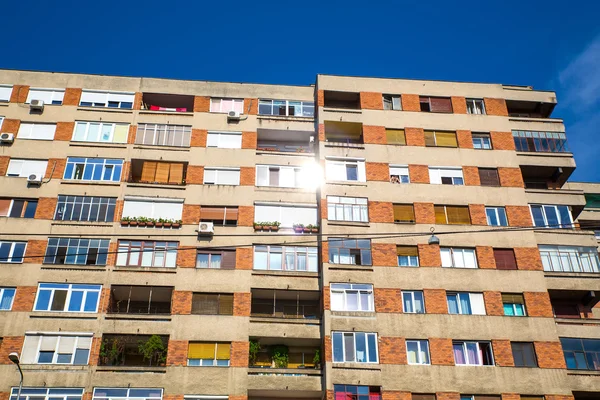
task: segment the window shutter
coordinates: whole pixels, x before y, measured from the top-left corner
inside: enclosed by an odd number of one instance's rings
[[[220,294],[219,296],[219,300],[218,311],[219,315],[233,315],[233,299],[234,299],[233,295],[227,294]]]
[[[11,204],[12,199],[0,199],[0,216],[8,216],[9,211]]]
[[[91,336],[88,336],[84,337],[79,337],[78,343],[77,346],[78,349],[90,349],[91,347],[92,342],[92,338]]]
[[[58,340],[58,336],[42,336],[41,338],[40,351],[54,351]]]
[[[418,256],[418,250],[417,246],[397,246],[397,255],[400,256]]]
[[[21,363],[26,364],[31,364],[37,362],[36,357],[39,341],[42,337],[35,335],[26,335],[25,338],[22,352],[21,357]]]
[[[141,181],[148,182],[154,182],[154,178],[156,173],[157,163],[157,162],[144,161],[143,164],[142,168]]]
[[[394,220],[396,222],[415,222],[415,219],[413,205],[401,205],[393,204]]]
[[[497,169],[483,168],[479,168],[480,184],[483,186],[500,186],[499,177]]]
[[[516,270],[517,266],[515,257],[513,249],[493,249],[496,266],[496,268],[500,270]]]
[[[188,358],[193,359],[214,359],[215,353],[215,343],[190,343],[188,349]]]
[[[425,141],[425,145],[428,146],[435,146],[436,144],[435,139],[435,135],[434,131],[424,131]]]
[[[217,351],[216,358],[219,360],[229,360],[230,358],[230,343],[217,343]]]
[[[446,206],[446,210],[448,222],[448,224],[471,224],[470,218],[469,211],[468,207],[460,206]]]
[[[524,304],[524,300],[523,295],[519,294],[502,294],[502,302],[505,303]]]
[[[194,313],[198,314],[207,315],[217,315],[219,310],[218,295],[214,294],[194,294],[192,299],[193,305],[193,309]]]
[[[404,129],[386,129],[386,133],[387,143],[389,144],[406,145],[405,133]]]
[[[174,163],[170,164],[170,172],[168,180],[169,183],[177,184],[181,184],[183,181],[183,164],[181,163]]]
[[[438,224],[447,224],[447,221],[445,211],[445,206],[434,206],[435,218],[435,223]]]
[[[233,220],[237,221],[238,217],[238,208],[236,207],[225,207],[225,219],[228,220]]]
[[[435,133],[436,139],[436,145],[442,147],[456,147],[458,146],[457,142],[456,133],[454,132],[437,132]]]
[[[445,98],[431,97],[430,100],[431,112],[447,113],[451,113],[453,112],[451,100],[450,98]]]
[[[200,216],[201,220],[223,220],[225,215],[225,208],[223,207],[203,207],[205,206],[201,207],[201,211]]]
[[[470,293],[470,298],[472,313],[474,315],[486,315],[483,294],[481,293]]]
[[[236,252],[234,251],[224,251],[222,252],[221,265],[221,269],[235,269],[236,263]]]
[[[170,164],[168,163],[158,163],[157,165],[155,177],[155,181],[161,183],[168,183],[169,181],[169,176]]]
[[[74,348],[77,337],[73,336],[62,336],[64,337],[60,337],[58,349],[58,353],[65,354],[70,354],[74,352]]]
[[[413,392],[412,396],[412,400],[436,400],[435,394],[414,394]]]

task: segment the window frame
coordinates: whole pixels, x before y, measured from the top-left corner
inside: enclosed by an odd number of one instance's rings
[[[538,368],[539,366],[535,349],[534,342],[511,342],[511,350],[515,367],[520,368]],[[530,356],[532,357],[533,363],[532,365],[528,365],[527,360],[527,356],[526,351],[523,349],[526,345],[531,352]],[[517,357],[515,357],[515,351],[522,353],[523,365],[518,365],[517,361]],[[515,349],[515,346],[521,346],[521,349]]]
[[[342,363],[378,364],[379,364],[378,334],[374,332],[361,332],[333,331],[331,335],[332,347],[332,362],[337,364]],[[364,335],[365,353],[365,361],[358,361],[357,339],[357,335],[362,334]],[[348,336],[352,336],[353,353],[354,357],[350,360],[346,359],[347,351],[345,338]],[[336,360],[336,348],[334,345],[335,338],[341,336],[342,350],[342,361]],[[369,338],[374,341],[375,347],[375,357],[376,361],[369,361],[370,355],[371,357],[369,346]]]
[[[5,286],[1,286],[3,287],[0,287],[0,311],[11,311],[13,306],[15,297],[16,295],[16,287]],[[7,308],[3,308],[3,303],[5,302],[5,298],[7,297],[10,296],[10,301]],[[12,295],[6,293],[9,293],[12,292]]]
[[[89,143],[104,143],[123,144],[127,144],[129,131],[131,125],[128,123],[121,123],[98,121],[75,121],[73,132],[71,139],[72,142]],[[114,136],[117,129],[117,126],[126,127],[126,134],[123,141],[116,141]],[[99,125],[98,130],[98,140],[89,140],[90,129],[93,124]],[[77,139],[76,136],[78,127],[78,126],[85,125],[84,133],[85,139]],[[107,140],[103,140],[103,129],[106,127],[110,127],[109,136]]]
[[[107,266],[110,239],[98,238],[82,238],[60,237],[59,238],[49,237],[45,255],[44,256],[43,264],[58,265],[72,265],[95,266]],[[87,258],[84,263],[71,262],[67,262],[67,258],[74,257],[77,262],[77,257],[82,255]],[[89,252],[91,248],[98,250],[95,254],[96,258],[96,262],[92,264],[88,264],[88,257],[94,253]],[[81,243],[88,241],[88,246],[85,246],[85,251],[82,252]],[[65,254],[59,254],[59,249],[66,248]],[[57,262],[57,258],[64,257],[63,263]],[[60,243],[64,240],[68,241],[66,247]],[[92,247],[92,241],[93,242],[98,242],[97,247]],[[74,247],[76,249],[74,253],[69,249]],[[71,247],[72,241],[78,245]],[[51,249],[54,248],[54,254],[51,254]],[[55,242],[57,244],[50,244]],[[105,249],[105,251],[100,251]]]
[[[491,341],[483,341],[461,340],[452,341],[453,347],[453,354],[456,367],[457,366],[495,366],[493,351]],[[476,351],[475,353],[478,359],[478,363],[469,363],[467,344],[476,344]],[[456,359],[455,352],[455,346],[460,345],[462,348],[462,352],[465,363],[463,364],[459,363]],[[484,357],[480,355],[484,354],[481,348],[481,344],[486,344],[489,351],[488,356],[490,359],[490,364],[484,364]]]
[[[452,265],[444,265],[443,263],[444,257],[442,257],[442,267],[447,268],[456,268],[473,269],[477,269],[479,268],[475,249],[467,247],[442,247],[440,250],[440,254],[444,251],[450,251],[450,258],[452,262]],[[460,267],[456,266],[455,253],[460,252],[465,260],[464,255],[466,251],[473,255],[474,267]]]
[[[214,344],[215,346],[214,357],[213,359],[193,359],[189,358],[189,344],[199,344],[197,343],[205,344],[212,344],[212,341],[190,341],[188,344],[188,353],[186,356],[186,366],[191,367],[229,367],[231,363],[231,342],[223,342],[215,341]],[[224,344],[229,344],[229,358],[226,365],[218,365],[219,359],[217,358],[218,348],[219,344],[223,345]],[[190,364],[190,360],[198,360],[198,364]],[[211,364],[204,365],[206,361],[204,360],[211,360],[211,363]]]
[[[436,219],[436,224],[449,225],[472,225],[472,219],[471,221],[470,211],[468,206],[454,205],[434,205],[434,212],[437,216],[437,213],[435,213],[435,209],[438,208],[443,207],[444,211],[445,221],[444,223],[438,222]],[[467,214],[465,214],[469,217],[469,221],[468,223],[464,223],[450,222],[448,215],[448,209],[449,207],[458,209],[464,211],[466,210]]]
[[[94,284],[64,283],[39,282],[38,285],[33,306],[33,312],[69,313],[75,312],[86,313],[97,313],[98,311],[103,286]],[[57,291],[66,291],[63,308],[62,310],[53,310],[52,308]],[[84,292],[81,296],[81,302],[78,311],[73,311],[69,310],[72,298],[74,292]],[[95,293],[97,297],[94,310],[86,311],[85,308],[88,298],[89,293]],[[47,291],[50,292],[46,309],[39,309],[42,293]],[[87,285],[90,288],[82,288]]]
[[[9,161],[5,176],[7,177],[22,178],[28,178],[32,174],[36,174],[40,176],[40,177],[44,177],[48,168],[48,160],[33,159],[15,158],[10,158]],[[29,163],[45,163],[43,169],[32,171],[28,171],[28,170],[32,168],[31,166],[27,166],[26,170],[28,172],[24,174],[23,169]],[[18,173],[11,172],[11,164],[14,171],[14,163],[20,163],[20,167]]]
[[[459,186],[464,185],[464,173],[461,167],[443,167],[429,166],[428,169],[430,181],[430,184],[452,185]],[[444,181],[444,179],[449,179],[452,181],[449,183]],[[439,175],[439,183],[437,178]],[[432,172],[435,174],[432,177]],[[459,176],[453,176],[455,175],[461,175]]]
[[[409,169],[407,165],[389,165],[390,183],[397,184],[403,184],[410,183],[410,174]]]
[[[472,135],[473,149],[478,150],[493,150],[493,144],[491,138],[491,134],[487,133],[472,133]],[[476,141],[480,141],[480,147],[476,147]],[[485,142],[486,138],[487,140],[487,145]]]
[[[401,299],[402,303],[403,313],[410,314],[426,314],[424,292],[421,290],[401,290]],[[409,296],[409,302],[411,306],[412,310],[407,310],[406,306],[406,302],[405,295]],[[420,296],[421,308],[417,309],[417,301],[416,297],[417,293]]]
[[[563,350],[563,354],[567,369],[568,370],[599,371],[600,367],[595,369],[593,368],[594,354],[596,359],[600,359],[600,352],[596,351],[586,351],[585,342],[592,342],[593,345],[600,346],[600,339],[588,338],[580,338],[560,337],[561,346]],[[579,349],[572,349],[567,345],[566,341],[578,341]],[[567,354],[572,354],[572,360],[576,363],[574,368],[569,367],[571,357],[567,357]],[[583,361],[585,364],[585,368],[578,367]],[[588,357],[589,352],[593,356]]]
[[[330,307],[331,311],[348,312],[375,312],[374,299],[374,289],[372,284],[344,283],[330,283],[329,287],[330,289]],[[356,301],[357,309],[355,310],[349,308],[349,295],[356,292]],[[343,303],[343,309],[339,309],[336,307],[338,303],[334,303],[334,298],[341,295],[341,303]],[[364,310],[363,295],[367,296],[366,297],[368,307]]]
[[[62,180],[78,182],[120,182],[123,170],[124,160],[122,159],[116,159],[88,157],[68,157],[67,160]],[[95,174],[96,168],[100,168],[100,179],[93,179]],[[85,179],[85,174],[89,167],[91,170],[91,179]],[[109,179],[104,179],[110,166],[111,171]],[[102,162],[90,162],[90,160],[102,160]],[[79,172],[82,174],[79,178],[77,176]]]
[[[338,196],[326,195],[327,203],[327,221],[356,222],[369,223],[368,201],[367,197]],[[350,208],[350,219],[345,219],[347,208]],[[342,218],[337,218],[339,210],[341,207]],[[342,199],[347,199],[353,202],[341,202]],[[358,213],[359,219],[354,219],[355,213]],[[334,202],[336,198],[338,201]]]
[[[135,92],[119,92],[111,91],[95,90],[83,89],[81,94],[79,103],[79,107],[109,108],[124,109],[133,110],[133,106],[135,101]],[[100,103],[83,101],[84,96],[88,93],[93,93],[97,95],[105,95],[106,99],[104,103]],[[130,101],[116,100],[113,98],[121,96],[131,96]],[[110,105],[110,103],[117,103],[116,107]]]
[[[549,272],[580,273],[600,273],[600,257],[596,248],[587,246],[573,246],[551,245],[538,245],[538,247],[542,261],[544,271]],[[577,262],[578,271],[574,269],[575,265],[574,260],[578,261]],[[555,260],[561,269],[554,268]],[[569,264],[567,269],[566,261]],[[583,264],[586,261],[587,266]]]
[[[10,394],[9,400],[81,400],[83,399],[84,390],[83,388],[61,387],[23,387],[21,391],[21,396],[17,399],[19,388],[17,387],[12,387]]]
[[[478,167],[478,173],[480,181],[480,186],[489,187],[500,187],[501,185],[499,173],[498,168],[490,168]],[[493,184],[488,184],[488,181],[486,181],[486,177],[482,178],[482,171],[485,175],[485,173],[491,173],[495,172],[494,178],[489,181],[493,180]]]
[[[53,218],[54,221],[87,222],[114,222],[117,197],[86,196],[64,195],[59,195]],[[95,208],[97,212],[95,220],[90,218]],[[79,218],[73,219],[77,210],[79,208]],[[87,208],[87,219],[82,217]],[[71,218],[67,218],[67,208],[70,213]],[[101,218],[103,205],[104,207],[104,217]],[[62,211],[59,213],[61,206],[63,207]]]
[[[93,337],[93,333],[79,333],[59,332],[50,334],[48,333],[36,334],[26,333],[23,347],[22,354],[26,352],[27,339],[37,337],[37,344],[35,352],[35,362],[28,363],[27,357],[22,357],[21,362],[27,365],[89,365]],[[42,352],[47,353],[52,352],[49,350],[41,350],[43,338],[52,337],[56,338],[56,342],[54,348],[51,361],[49,362],[41,362]],[[67,338],[76,338],[71,349],[71,353],[60,353],[61,341]],[[78,350],[87,350],[87,355],[85,363],[75,363],[76,356]],[[61,354],[71,354],[70,361],[68,362],[58,362],[59,358]],[[88,348],[82,347],[78,347],[82,338],[88,341]]]
[[[401,95],[383,94],[382,96],[383,108],[384,110],[397,111],[403,111],[401,99],[402,97]],[[389,108],[385,108],[387,104],[389,104]]]
[[[334,158],[325,158],[325,175],[327,181],[338,182],[366,182],[366,168],[364,159],[356,159]],[[336,177],[332,169],[334,165],[341,166],[344,168],[345,179],[338,179],[342,175]],[[356,179],[349,179],[349,167],[352,167],[356,169]]]
[[[237,111],[236,108],[241,108],[240,115],[244,115],[244,104],[245,102],[243,98],[215,97],[211,97],[210,102],[209,113],[228,113],[231,111]],[[224,110],[223,104],[224,100],[226,102],[231,102],[232,108]],[[215,105],[218,100],[218,111],[216,106]]]
[[[24,263],[24,260],[26,256],[28,242],[24,241],[16,241],[4,240],[0,242],[0,248],[7,243],[11,245],[6,259],[0,258],[0,263],[16,264],[20,264]],[[22,254],[18,255],[19,254],[15,255],[16,249],[21,247],[22,244]]]
[[[135,387],[131,388],[127,387],[93,387],[93,393],[92,400],[163,400],[164,388],[141,388]],[[148,393],[160,391],[160,396],[154,396],[150,395],[146,396],[130,396],[131,391],[139,392],[143,390],[148,391]],[[103,396],[97,396],[96,393],[98,391],[111,391],[114,393]],[[114,394],[115,391],[121,391],[125,392],[125,396],[119,396]]]
[[[10,204],[7,210],[6,215],[0,215],[0,217],[13,218],[19,218],[30,219],[35,218],[35,216],[39,202],[38,199],[18,198],[6,198],[0,199],[5,201],[9,200]],[[13,212],[16,212],[15,204],[19,202],[23,202],[22,206],[20,208],[18,216],[13,215]],[[32,216],[26,216],[30,214]],[[36,205],[33,207],[29,206]]]
[[[135,145],[166,147],[190,147],[191,141],[192,129],[192,125],[170,124],[146,123],[138,123],[136,132],[135,141]],[[152,135],[152,143],[150,144],[146,143],[146,135]],[[162,132],[164,134],[163,143],[158,143]],[[175,144],[176,138],[180,138],[180,144]]]
[[[195,269],[205,270],[234,269],[235,265],[231,268],[224,268],[223,265],[224,259],[226,258],[226,254],[229,254],[229,257],[233,257],[235,260],[236,250],[217,250],[219,249],[211,250],[203,250],[197,249],[196,254]],[[207,267],[202,267],[199,260],[200,256],[207,256],[206,263]],[[218,267],[210,267],[213,265],[212,258],[219,255]]]
[[[203,185],[213,185],[234,186],[239,186],[241,177],[241,168],[225,167],[204,167]],[[232,172],[237,172],[237,179],[236,183],[221,183],[219,180],[219,172],[224,173],[225,171]],[[214,171],[214,182],[207,181],[207,171]]]
[[[315,104],[314,102],[299,100],[289,100],[267,99],[259,99],[258,106],[258,115],[270,116],[293,117],[310,118],[314,118],[314,108]],[[295,108],[294,109],[294,115],[290,115],[290,106],[299,107],[300,111],[300,115],[295,115]],[[270,106],[271,109],[271,113],[265,113],[261,112],[261,106]],[[277,106],[278,110],[281,106],[285,107],[285,114],[276,114],[275,109]],[[305,106],[309,111],[312,107],[312,113],[305,113]],[[276,102],[285,104],[275,104]],[[298,104],[289,104],[291,103],[300,103]]]
[[[192,292],[192,304],[191,315],[226,315],[233,316],[234,293],[223,293],[201,292]],[[217,313],[202,312],[198,309],[194,310],[194,296],[216,296],[217,308]],[[227,309],[228,312],[222,312],[221,296],[228,296],[228,298],[231,298],[231,309]]]
[[[485,300],[482,293],[475,292],[453,291],[447,291],[446,294],[447,306],[449,315],[487,315],[485,307]],[[457,313],[451,312],[450,300],[451,296],[454,300],[456,305]],[[468,300],[468,310],[463,310],[463,302],[466,296]],[[475,312],[476,308],[482,308],[478,311],[482,312]]]
[[[568,228],[574,228],[572,213],[571,207],[567,205],[559,205],[537,204],[529,204],[530,213],[534,227],[539,228],[555,229]],[[556,225],[550,225],[548,221],[547,209],[554,209],[558,224]],[[543,220],[544,224],[543,226],[538,225],[538,222],[534,214],[534,208],[541,210],[541,216]],[[569,221],[568,223],[562,223],[563,216],[559,210],[564,208],[568,211]]]
[[[328,240],[328,256],[329,254],[328,262],[331,264],[342,265],[346,265],[369,266],[373,265],[372,254],[372,243],[370,239],[352,239],[334,238],[330,237]],[[368,249],[359,246],[359,242],[368,240],[369,244]],[[350,261],[358,259],[358,262],[342,262],[342,257],[346,257]],[[352,241],[356,242],[355,243],[354,247],[345,247],[346,243],[350,243]],[[338,262],[335,262],[335,254],[333,253],[334,249],[338,249],[337,254]],[[340,249],[346,249],[348,250],[347,254],[342,255]],[[334,246],[333,244],[338,242],[342,244],[341,246]],[[363,258],[370,260],[367,262],[363,262]],[[366,252],[364,254],[369,256],[364,257],[362,252]]]
[[[288,271],[309,272],[319,272],[318,257],[318,248],[313,246],[282,246],[262,245],[256,244],[253,249],[253,270],[266,271],[280,271],[284,272]],[[281,254],[281,268],[277,268],[271,269],[271,254]],[[257,262],[263,261],[258,259],[256,252],[257,253],[267,253],[267,262],[264,268],[257,268]],[[304,257],[306,269],[298,269],[299,254]],[[288,254],[293,254],[294,260],[294,268],[292,269],[287,268],[288,266]],[[306,249],[306,253],[302,251],[298,252],[298,249]],[[273,248],[277,249],[281,249],[281,251],[273,251]],[[264,252],[262,248],[266,249]],[[288,249],[294,249],[292,250],[288,251]]]
[[[407,365],[431,365],[431,360],[428,339],[406,339],[405,342],[407,358]],[[416,353],[417,362],[411,362],[409,354],[409,343],[416,343],[417,346]],[[426,353],[426,360],[421,360],[421,353]],[[424,347],[425,351],[422,351]]]
[[[505,207],[501,206],[485,206],[486,219],[488,226],[508,226],[508,220]],[[494,217],[498,223],[496,224],[491,223],[491,218],[488,212],[492,212]],[[502,222],[502,218],[505,223],[504,225]]]
[[[425,140],[425,147],[430,147],[451,148],[458,148],[458,138],[456,132],[456,131],[428,130],[424,130]],[[453,134],[454,136],[453,138],[456,145],[450,145],[452,146],[438,144],[438,134]],[[428,132],[432,132],[433,144],[427,144],[428,139],[427,141]]]
[[[64,97],[66,89],[42,88],[29,88],[28,95],[25,104],[30,104],[32,100],[43,100],[45,105],[63,105]],[[50,102],[46,101],[46,99],[33,97],[35,92],[49,93]]]
[[[466,98],[466,104],[467,114],[472,115],[486,115],[486,112],[484,99],[474,98]],[[479,102],[480,107],[479,108],[477,102]],[[469,106],[471,102],[471,109]]]
[[[404,245],[397,245],[396,247],[398,266],[401,267],[410,267],[408,268],[420,267],[420,260],[418,252],[418,247],[416,246]],[[416,257],[415,255],[402,255],[398,254],[400,248],[410,248],[416,250],[417,253]],[[401,261],[401,257],[409,257],[405,259],[407,261],[404,266]]]
[[[30,140],[38,140],[53,141],[56,133],[57,123],[35,122],[28,122],[22,121],[19,126],[18,132],[15,136],[19,139]],[[43,126],[53,126],[51,137],[40,137],[39,131],[36,134],[36,127],[40,127]],[[0,127],[2,123],[0,119]]]
[[[282,165],[275,165],[257,164],[255,168],[256,187],[288,188],[298,189],[306,187],[305,170],[302,166],[296,166],[290,165],[286,166]],[[290,175],[290,169],[293,175],[293,186],[285,180],[282,172],[287,171],[286,175]],[[271,184],[271,171],[277,171],[277,184]],[[259,174],[265,174],[266,169],[266,176],[259,176]],[[266,184],[265,180],[266,177]]]
[[[173,241],[134,240],[117,240],[117,253],[115,261],[115,266],[120,267],[149,268],[176,268],[179,242]],[[151,253],[151,261],[150,265],[143,265],[145,253]],[[132,264],[132,253],[137,253],[137,263]],[[157,266],[156,260],[162,258],[162,264]],[[172,265],[167,265],[168,261],[172,261]],[[132,245],[139,242],[139,246]]]
[[[502,293],[503,315],[511,317],[524,317],[528,316],[525,302],[524,295],[520,293]],[[505,300],[505,298],[508,298],[509,296],[513,297],[520,296],[521,303],[519,303],[512,301]],[[507,304],[512,310],[513,314],[506,314]],[[517,305],[521,306],[520,308],[523,314],[519,314]]]
[[[207,133],[206,148],[234,149],[242,149],[243,135],[241,131],[219,131],[209,130]],[[227,144],[224,138],[226,136],[231,137],[235,137],[236,141],[234,146],[224,145],[222,144]],[[214,140],[218,143],[216,145],[208,144]]]

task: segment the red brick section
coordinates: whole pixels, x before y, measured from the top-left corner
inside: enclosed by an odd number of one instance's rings
[[[204,168],[203,166],[193,165],[188,165],[186,173],[186,184],[203,184],[203,178]]]
[[[255,168],[253,167],[240,167],[240,185],[243,186],[254,186],[255,184]]]
[[[16,352],[20,354],[23,346],[24,338],[23,336],[4,336],[0,348],[0,365],[12,364],[12,362],[8,359],[8,355],[13,352]]]
[[[108,251],[109,253],[107,257],[107,265],[110,266],[115,266],[116,264],[116,260],[117,256],[116,252],[118,251],[118,243],[116,242],[110,242],[109,245]]]
[[[40,197],[38,200],[38,204],[36,210],[34,218],[37,219],[43,219],[52,220],[54,216],[55,211],[57,202],[57,198]]]
[[[476,252],[478,265],[480,269],[495,269],[496,267],[493,249],[491,246],[476,246]]]
[[[523,293],[527,315],[530,317],[544,317],[553,318],[553,311],[548,292],[525,292]]]
[[[463,171],[464,181],[465,185],[470,186],[480,186],[480,180],[478,167],[470,166],[464,166],[462,167]]]
[[[253,266],[253,252],[252,248],[241,247],[236,249],[236,269],[245,270],[252,270]]]
[[[332,344],[331,337],[329,336],[324,336],[324,348],[325,362],[332,362]]]
[[[402,303],[401,290],[397,289],[375,288],[374,296],[375,310],[378,313],[402,313]]]
[[[403,365],[407,364],[406,348],[405,343],[405,339],[401,337],[379,337],[379,356],[381,364],[388,364]]]
[[[387,163],[383,163],[365,162],[366,173],[366,177],[367,181],[385,181],[385,182],[389,181],[389,166]]]
[[[485,206],[482,204],[469,204],[468,206],[472,225],[487,225],[487,220],[485,212]]]
[[[434,203],[414,203],[415,220],[417,224],[435,224],[435,218]]]
[[[467,114],[466,100],[465,97],[453,97],[455,96],[451,97],[452,108],[454,113],[457,114]]]
[[[63,100],[63,105],[68,106],[77,106],[79,105],[82,92],[82,88],[66,88]]]
[[[323,262],[329,262],[328,246],[328,242],[323,242],[321,248],[322,246],[322,256]]]
[[[134,97],[133,108],[135,110],[141,110],[142,106],[143,93],[139,92],[136,92]]]
[[[459,393],[451,392],[437,392],[436,395],[436,400],[460,400],[460,395]]]
[[[196,268],[196,255],[197,253],[195,249],[190,246],[182,246],[177,252],[177,258],[176,263],[178,267],[187,268]]]
[[[370,92],[360,92],[360,97],[361,109],[383,110],[383,104],[382,93]]]
[[[423,289],[426,314],[448,314],[448,308],[447,304],[446,291],[443,289]]]
[[[11,93],[10,102],[13,103],[25,103],[26,100],[28,95],[30,86],[24,85],[14,85]]]
[[[326,198],[322,198],[320,202],[320,210],[321,218],[323,219],[327,219],[328,217],[328,213],[327,200]]]
[[[324,142],[325,140],[325,125],[323,124],[319,124],[318,127],[318,139],[320,142]]]
[[[193,224],[198,224],[200,220],[200,205],[184,204],[182,214],[182,220],[184,225]]]
[[[251,302],[251,293],[247,292],[240,292],[234,293],[233,310],[233,316],[250,316]]]
[[[228,400],[248,400],[248,397],[244,395],[229,395],[228,398]],[[182,399],[176,399],[179,400],[183,400],[183,395],[181,395]]]
[[[514,206],[506,205],[505,209],[507,216],[509,226],[522,227],[533,227],[533,222],[531,216],[530,210],[528,206]]]
[[[429,342],[431,357],[431,365],[441,365],[454,366],[454,357],[452,345],[452,340],[444,338],[430,338]]]
[[[169,340],[168,344],[166,366],[186,366],[187,364],[188,340]]]
[[[187,315],[191,314],[192,308],[192,301],[193,293],[190,291],[180,291],[174,290],[172,296],[171,313],[175,315]]]
[[[242,132],[242,149],[256,149],[257,147],[257,132]]]
[[[493,353],[496,365],[503,367],[514,367],[514,361],[512,355],[512,349],[509,340],[492,340]]]
[[[10,393],[8,392],[0,392],[0,400],[9,400],[10,397]],[[83,399],[86,400],[91,400],[91,392],[90,394],[90,399]]]
[[[506,103],[504,99],[490,98],[484,98],[485,108],[487,115],[502,116],[508,116],[508,113]]]
[[[420,108],[419,95],[413,94],[402,94],[401,96],[402,108],[403,111],[420,111]]]
[[[122,217],[122,213],[124,204],[124,200],[121,200],[117,199],[116,202],[115,207],[115,211],[114,220],[116,221],[120,221]]]
[[[29,240],[27,243],[25,255],[24,263],[29,263],[42,264],[46,250],[47,244],[47,240]]]
[[[110,288],[103,288],[101,292],[100,301],[99,299],[98,313],[107,313],[109,308],[111,295],[111,291]]]
[[[369,201],[368,204],[369,221],[375,223],[394,223],[393,206],[391,202],[387,202]]]
[[[13,301],[12,310],[14,312],[27,312],[32,311],[34,301],[36,296],[37,286],[17,286],[15,297]]]
[[[258,113],[258,99],[256,98],[245,98],[244,101],[244,108],[243,113],[246,114],[246,113],[250,115],[257,115]]]
[[[121,175],[121,182],[127,182],[130,178],[131,162],[129,161],[124,161]]]
[[[199,129],[192,129],[191,139],[190,144],[191,147],[206,147],[207,139],[207,135],[208,131],[207,130]]]
[[[210,110],[210,97],[208,96],[195,96],[194,100],[193,111],[196,112],[209,112]]]
[[[560,342],[534,342],[534,346],[538,363],[539,368],[549,368],[566,369],[565,358],[564,360],[563,350]]]
[[[2,133],[10,133],[17,134],[20,126],[20,120],[16,119],[5,119],[1,125],[1,129]]]
[[[392,266],[394,267],[398,265],[397,259],[396,244],[380,243],[372,243],[372,250],[373,266]]]
[[[527,270],[542,271],[543,267],[541,259],[538,248],[534,247],[533,248],[519,247],[515,247],[514,250],[518,270]]]
[[[317,93],[317,107],[323,107],[324,105],[324,91],[322,90],[318,90]]]
[[[427,165],[419,165],[409,164],[408,166],[409,178],[411,183],[423,183],[428,184],[430,183],[429,174],[429,169]]]
[[[93,337],[90,351],[89,364],[90,365],[98,365],[100,360],[99,359],[100,352],[102,339],[99,337]]]
[[[254,207],[252,206],[238,206],[238,217],[237,226],[253,226],[254,218]]]
[[[574,396],[568,395],[545,395],[545,400],[574,400]]]
[[[363,139],[365,144],[387,144],[386,132],[384,126],[377,126],[363,125]]]
[[[511,132],[499,132],[491,131],[490,135],[492,143],[492,148],[495,150],[512,150],[512,151],[516,150],[514,141],[513,136]]]
[[[494,316],[503,316],[504,314],[501,292],[484,291],[483,293],[486,312],[487,315]]]
[[[54,140],[61,141],[70,141],[73,135],[75,124],[75,122],[57,122],[56,127],[55,133]]]
[[[383,391],[382,394],[382,400],[412,400],[412,396],[410,392],[392,391]]]
[[[135,142],[136,137],[137,133],[137,125],[130,125],[129,127],[127,140],[127,144],[134,144]]]
[[[163,400],[184,400],[184,395],[182,394],[164,394],[163,396]],[[236,396],[238,397],[243,397],[243,399],[247,399],[247,397],[245,396]],[[229,398],[230,400],[234,398],[235,396],[229,396]]]
[[[323,305],[323,309],[326,310],[330,310],[330,287],[328,286],[323,286],[322,293]],[[377,301],[377,297],[375,294],[375,301]]]
[[[64,172],[66,165],[66,159],[49,158],[47,168],[44,179],[49,179],[50,177],[54,179],[63,179]]]
[[[521,400],[521,398],[519,394],[513,393],[504,393],[502,394],[501,395],[501,400]]]
[[[524,184],[523,179],[520,168],[499,167],[498,172],[501,186],[508,187],[518,187],[523,188]]]
[[[440,249],[439,245],[419,244],[416,246],[418,247],[419,263],[420,267],[441,267],[441,260]]]
[[[425,147],[425,141],[424,130],[421,128],[416,128],[406,127],[405,130],[406,144],[409,146],[420,146]]]
[[[458,146],[460,148],[464,148],[473,149],[473,144],[472,135],[471,131],[467,130],[458,130],[456,131]],[[456,108],[454,108],[455,112],[456,114]]]
[[[248,367],[249,347],[249,342],[231,342],[231,350],[230,367]]]
[[[0,156],[0,176],[5,176],[7,172],[8,164],[9,166],[10,157],[8,156]]]

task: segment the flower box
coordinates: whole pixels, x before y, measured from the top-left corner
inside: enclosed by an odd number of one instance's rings
[[[177,223],[172,223],[172,227],[174,228],[178,228],[182,225],[180,223],[176,222]]]

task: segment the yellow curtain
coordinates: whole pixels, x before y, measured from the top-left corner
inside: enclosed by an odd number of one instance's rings
[[[230,343],[217,343],[217,359],[220,360],[226,360],[230,359]]]
[[[183,182],[183,164],[181,163],[173,163],[171,164],[170,165],[170,174],[168,180],[169,183],[180,184]]]
[[[456,133],[452,132],[437,132],[435,133],[436,139],[436,144],[437,146],[446,147],[458,147],[457,142]]]
[[[418,256],[418,250],[417,246],[397,246],[397,255],[400,256]]]
[[[435,146],[436,144],[435,139],[435,135],[434,131],[424,131],[425,141],[425,145],[428,146]]]
[[[116,143],[127,143],[129,127],[130,126],[126,125],[117,124],[115,127],[113,138],[113,142]]]
[[[435,218],[435,223],[438,224],[447,224],[446,216],[445,211],[445,207],[443,206],[434,206]]]
[[[413,205],[393,205],[394,219],[397,222],[414,222],[415,218]]]
[[[387,143],[389,144],[402,145],[406,145],[405,133],[404,129],[386,129],[386,133]]]
[[[169,179],[169,174],[170,164],[168,163],[158,163],[157,166],[156,172],[155,181],[161,183],[168,183]]]
[[[154,180],[156,172],[157,162],[145,161],[144,161],[142,169],[141,180],[141,181],[146,182],[154,182]]]
[[[190,343],[188,347],[188,358],[193,359],[214,359],[215,355],[215,343]]]
[[[470,218],[469,211],[468,207],[458,206],[446,206],[446,210],[448,222],[448,224],[471,224]]]

